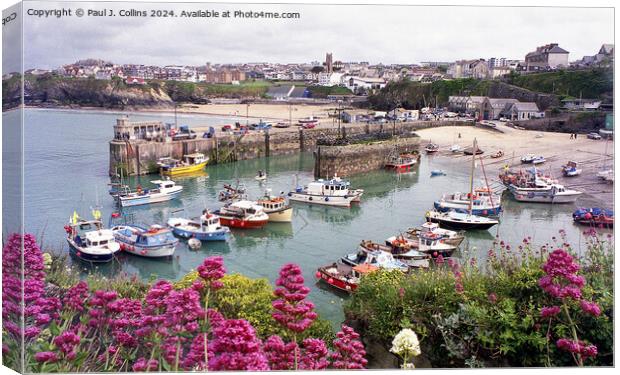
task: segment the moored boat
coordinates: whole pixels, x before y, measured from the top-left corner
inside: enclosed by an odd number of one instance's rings
[[[427,221],[439,224],[442,227],[460,230],[465,230],[480,229],[485,230],[490,228],[499,223],[496,219],[468,214],[469,213],[461,213],[452,211],[448,212],[429,211],[426,214]]]
[[[439,211],[445,212],[453,210],[459,212],[468,212],[471,210],[472,215],[489,216],[499,215],[501,208],[501,196],[496,194],[488,188],[476,188],[473,195],[469,193],[463,193],[457,192],[443,195],[440,199],[434,202],[434,208]]]
[[[534,186],[528,187],[519,187],[515,185],[510,185],[509,190],[517,201],[525,202],[546,203],[574,203],[583,192],[566,188],[562,185],[554,183],[548,183],[544,181],[538,180]]]
[[[421,234],[428,233],[433,233],[441,236],[445,244],[446,243],[458,247],[463,241],[465,239],[464,232],[460,231],[455,231],[447,229],[441,228],[437,223],[429,222],[425,222],[418,228],[411,228],[406,232],[406,236],[414,241],[418,239]]]
[[[218,196],[218,200],[222,202],[231,202],[241,200],[247,200],[247,196],[245,187],[238,184],[234,187],[228,184],[224,184],[223,189],[219,192]]]
[[[183,190],[183,187],[170,180],[155,180],[150,182],[158,186],[158,188],[150,189],[143,189],[139,184],[135,191],[130,191],[125,185],[125,189],[114,195],[122,207],[126,207],[163,202],[177,198]]]
[[[409,269],[409,266],[401,261],[394,258],[391,252],[383,250],[384,249],[376,250],[363,248],[359,248],[357,252],[345,255],[340,259],[344,263],[353,266],[364,264],[369,264],[376,267],[389,270],[399,270],[406,273]]]
[[[398,246],[382,245],[369,240],[364,240],[360,242],[359,250],[369,252],[382,251],[390,253],[394,258],[394,259],[402,262],[411,268],[428,268],[430,256],[426,253],[416,250],[413,245],[409,246]],[[404,244],[408,243],[406,239],[402,238]],[[395,243],[398,241],[396,240],[389,243]]]
[[[220,221],[222,225],[232,228],[240,228],[244,229],[261,228],[267,224],[269,217],[264,211],[263,207],[253,202],[246,200],[241,200],[230,203],[214,213],[220,217]]]
[[[403,170],[409,170],[413,166],[417,164],[419,159],[419,154],[397,154],[395,155],[391,155],[385,165],[385,168],[389,169],[393,169],[398,171]]]
[[[349,293],[355,291],[363,275],[377,271],[378,267],[369,264],[365,264],[354,266],[339,261],[322,267],[319,267],[316,273],[316,277],[321,281],[325,282],[329,285],[335,288]]]
[[[572,213],[574,222],[578,224],[601,228],[613,228],[614,220],[614,211],[609,209],[593,208],[580,208]]]
[[[580,175],[583,169],[577,168],[577,163],[573,161],[568,161],[566,165],[562,166],[562,171],[565,177],[572,177]]]
[[[183,156],[183,160],[179,162],[160,165],[160,173],[165,176],[175,176],[194,173],[202,170],[207,164],[210,159],[202,153],[196,152],[197,153],[188,154]]]
[[[444,176],[447,174],[442,170],[432,170],[431,173],[431,177]]]
[[[112,227],[115,239],[120,244],[121,250],[130,254],[151,258],[166,257],[173,255],[179,240],[174,237],[170,229],[157,225],[153,225],[147,228],[136,224],[124,224]]]
[[[262,206],[265,212],[269,217],[269,222],[291,222],[292,218],[293,208],[287,203],[285,198],[280,196],[280,197],[270,195],[271,190],[267,189],[264,196],[257,200],[257,204]]]
[[[489,156],[492,158],[499,158],[503,156],[504,156],[504,152],[502,150],[498,150]]]
[[[427,144],[424,149],[427,153],[434,153],[439,151],[439,145],[431,142]]]
[[[222,226],[220,220],[219,216],[211,213],[207,210],[205,210],[198,220],[195,220],[183,218],[170,218],[167,223],[167,224],[177,236],[185,238],[195,238],[201,241],[225,241],[229,239],[230,235],[230,230],[227,226]]]
[[[104,229],[101,221],[97,219],[93,220],[85,220],[81,218],[75,213],[69,224],[64,227],[67,234],[67,239],[71,254],[84,261],[96,263],[103,263],[111,261],[116,253],[120,250],[120,246],[115,240],[112,230],[108,229]]]
[[[289,199],[292,201],[303,202],[313,204],[336,206],[345,207],[350,207],[352,202],[359,202],[363,193],[363,189],[351,189],[349,181],[343,180],[336,175],[332,179],[328,180],[321,179],[311,182],[305,187],[297,187],[295,190],[288,193]]]

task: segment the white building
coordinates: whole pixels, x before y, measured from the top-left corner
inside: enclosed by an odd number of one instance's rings
[[[369,90],[380,89],[384,88],[386,84],[385,80],[381,78],[360,77],[356,76],[347,76],[344,80],[344,85],[349,89],[354,92],[359,89]]]
[[[322,86],[337,86],[341,84],[343,75],[342,73],[338,73],[334,72],[334,73],[321,72],[318,76],[318,84]]]

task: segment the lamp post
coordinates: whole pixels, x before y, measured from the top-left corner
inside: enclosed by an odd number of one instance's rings
[[[249,108],[250,104],[248,103],[246,103],[246,126],[249,125]]]

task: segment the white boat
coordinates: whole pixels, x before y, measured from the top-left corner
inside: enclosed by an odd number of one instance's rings
[[[531,163],[535,165],[544,163],[547,160],[542,156],[537,156],[533,158]]]
[[[399,270],[405,272],[409,271],[409,266],[401,261],[394,258],[390,252],[379,250],[375,250],[359,249],[358,252],[346,255],[341,258],[342,262],[349,265],[354,266],[365,264],[388,270]]]
[[[230,235],[230,228],[221,225],[219,216],[211,213],[205,210],[199,219],[195,220],[183,218],[170,218],[167,223],[176,235],[185,238],[194,238],[203,241],[225,241],[229,239]]]
[[[152,184],[158,185],[158,188],[152,189],[144,189],[140,186],[137,187],[135,191],[130,191],[126,190],[118,193],[116,196],[122,207],[127,207],[168,201],[178,197],[183,189],[183,187],[170,180],[153,180]]]
[[[349,181],[343,180],[336,175],[330,180],[319,179],[310,183],[305,187],[297,187],[295,190],[288,193],[289,199],[293,201],[324,205],[346,207],[350,207],[352,202],[359,202],[363,193],[363,189],[351,189]]]
[[[461,151],[462,149],[461,145],[455,144],[450,147],[450,151],[453,153],[457,153]]]
[[[363,240],[360,245],[358,250],[368,252],[383,251],[392,254],[393,258],[404,263],[411,268],[429,268],[429,259],[431,257],[427,254],[414,249],[411,247],[396,247],[383,245],[367,240]]]
[[[255,180],[259,181],[263,181],[267,179],[267,174],[261,170],[260,170],[256,176],[255,175]]]
[[[471,209],[471,213],[475,215],[485,216],[494,215],[499,215],[501,208],[501,196],[486,188],[476,188],[473,195],[468,193],[462,193],[458,192],[445,194],[438,200],[433,203],[436,210],[444,212],[450,211],[467,212]]]
[[[525,202],[548,203],[574,203],[582,193],[582,192],[565,188],[564,186],[556,183],[548,183],[537,179],[536,185],[532,187],[518,187],[514,185],[509,185],[509,190],[517,201]]]
[[[603,180],[608,180],[606,179],[611,175],[613,180],[613,176],[614,172],[613,169],[607,169],[605,170],[604,170],[597,172],[596,176],[599,178]]]
[[[536,156],[531,154],[528,154],[521,157],[521,163],[526,164],[531,164]]]
[[[112,230],[108,229],[104,229],[100,220],[85,220],[78,217],[74,214],[75,219],[72,220],[70,224],[65,227],[67,234],[67,241],[69,245],[71,253],[83,261],[101,263],[111,261],[116,253],[120,250],[120,246],[115,240]]]
[[[263,207],[264,212],[268,214],[270,222],[292,222],[292,217],[293,209],[286,201],[285,197],[277,197],[271,195],[271,189],[267,189],[264,196],[260,198],[257,202],[257,204]]]
[[[429,222],[425,222],[418,228],[411,228],[407,231],[406,236],[414,240],[418,240],[421,234],[430,233],[434,234],[439,235],[443,238],[444,242],[453,245],[457,247],[461,244],[465,237],[463,231],[456,231],[440,228],[437,223]]]

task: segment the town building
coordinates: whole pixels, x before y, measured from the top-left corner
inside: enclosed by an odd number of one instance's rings
[[[496,120],[500,118],[509,108],[513,103],[518,103],[518,99],[504,98],[491,98],[485,97],[481,105],[480,114],[480,118],[483,120]]]
[[[581,98],[577,99],[562,99],[562,108],[569,110],[576,111],[592,111],[597,110],[601,107],[602,101],[597,99],[584,99]]]
[[[543,46],[537,47],[535,51],[528,53],[525,58],[526,71],[530,72],[533,71],[541,71],[568,67],[569,65],[568,60],[569,52],[563,49],[556,43],[551,43]]]
[[[540,118],[544,117],[544,112],[540,111],[536,103],[532,102],[517,102],[511,104],[505,112],[509,119],[515,121],[520,121],[529,120],[535,118]]]

